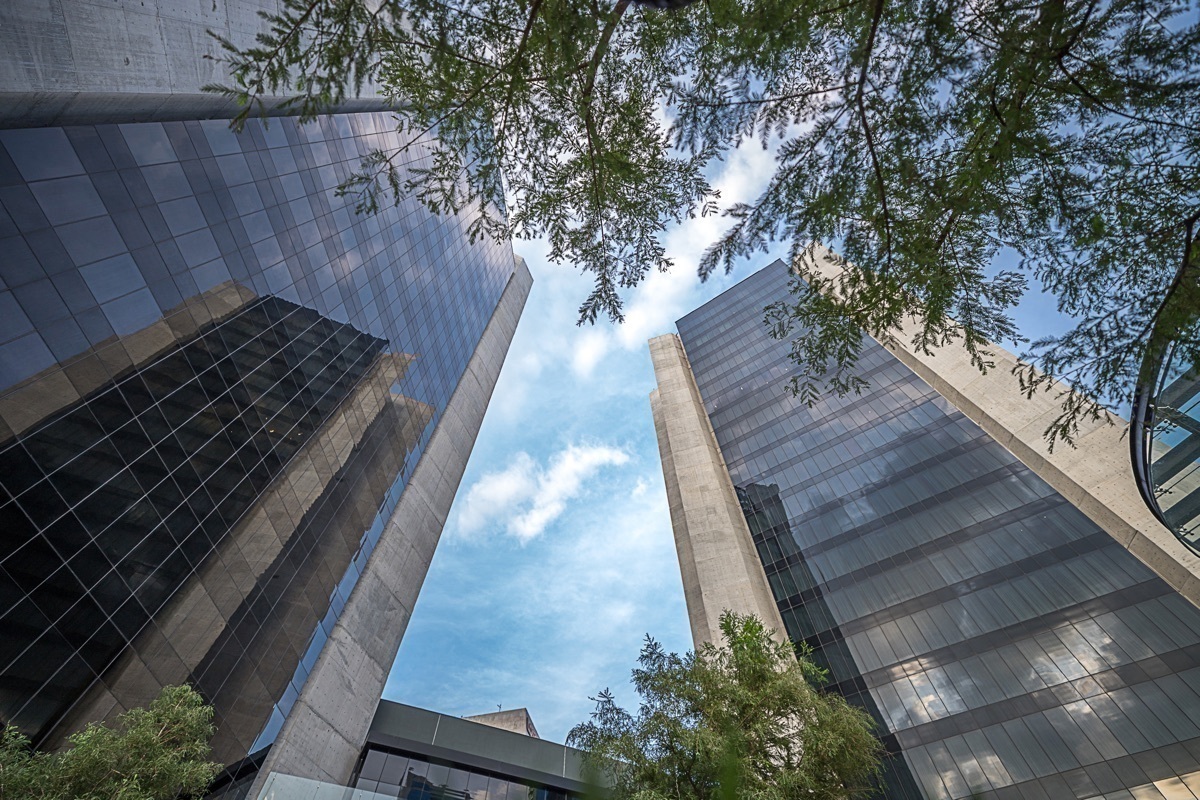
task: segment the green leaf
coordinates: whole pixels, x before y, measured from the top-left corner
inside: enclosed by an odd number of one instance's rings
[[[625,298],[652,271],[673,263],[663,235],[684,218],[718,213],[720,197],[704,176],[736,148],[754,143],[774,153],[775,170],[753,201],[724,205],[730,226],[705,252],[697,268],[703,278],[788,242],[794,267],[803,272],[815,241],[839,250],[847,278],[838,293],[808,291],[799,281],[791,302],[780,304],[771,325],[790,339],[797,372],[790,385],[806,402],[864,389],[856,370],[864,333],[886,341],[907,321],[913,346],[922,351],[953,343],[966,349],[981,372],[994,364],[989,343],[1024,343],[1011,315],[1031,276],[1054,296],[1075,327],[1060,336],[1032,344],[1024,359],[1045,377],[1030,380],[1034,390],[1062,381],[1083,393],[1083,403],[1067,402],[1047,437],[1068,442],[1079,421],[1130,398],[1200,202],[1200,18],[1189,0],[1035,0],[1031,3],[780,0],[632,3],[621,0],[287,0],[251,48],[221,40],[230,86],[215,89],[244,104],[235,126],[279,96],[305,120],[372,84],[394,101],[405,146],[367,159],[342,187],[363,214],[410,195],[434,212],[464,214],[471,237],[544,238],[551,259],[591,274],[595,285],[579,306],[579,323],[622,319]],[[997,268],[1015,257],[1020,271]]]

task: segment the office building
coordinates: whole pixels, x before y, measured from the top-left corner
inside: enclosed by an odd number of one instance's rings
[[[859,369],[870,385],[861,395],[822,396],[811,409],[787,391],[789,343],[773,340],[763,325],[763,307],[788,297],[789,269],[776,261],[676,322],[678,333],[650,341],[659,388],[651,397],[691,624],[696,642],[716,639],[715,621],[724,608],[756,613],[797,641],[808,642],[835,690],[873,715],[887,752],[885,798],[1200,798],[1200,611],[1188,600],[1191,578],[1178,541],[1153,520],[1128,477],[1128,444],[1104,459],[1096,455],[1105,436],[1119,443],[1120,431],[1085,425],[1077,451],[1061,446],[1052,456],[1034,453],[1056,400],[1026,402],[996,391],[995,380],[1014,381],[1002,366],[983,379],[947,347],[931,357],[866,339]],[[808,252],[819,269],[837,269],[822,249]]]
[[[582,751],[542,739],[522,729],[534,729],[527,711],[506,712],[459,718],[386,700],[381,702],[370,725],[361,756],[345,786],[274,772],[264,784],[260,800],[482,800],[576,800],[589,794],[584,775]],[[520,718],[520,730],[513,730],[512,721]]]
[[[303,126],[290,117],[251,121],[239,135],[210,115],[230,110],[201,92],[207,25],[245,41],[259,21],[252,13],[165,2],[127,9],[73,1],[5,6],[0,162],[0,696],[0,724],[15,724],[40,747],[55,747],[82,725],[149,702],[163,685],[191,682],[217,710],[214,758],[229,767],[222,784],[232,793],[249,791],[257,773],[282,772],[342,783],[351,775],[529,289],[531,277],[508,243],[467,242],[465,219],[427,214],[412,197],[365,217],[335,191],[367,153],[406,145],[378,97]],[[405,157],[420,166],[428,150],[416,142]]]
[[[372,720],[363,751],[346,786],[277,773],[271,775],[264,786],[261,800],[444,800],[575,800],[590,793],[583,775],[583,754],[578,750],[511,729],[510,722],[518,717],[532,730],[533,725],[523,708],[520,714],[501,713],[459,718],[389,701],[382,701]]]
[[[583,754],[574,748],[541,739],[527,732],[536,730],[526,710],[459,718],[384,700],[374,716],[361,762],[357,768],[351,786],[388,798],[462,798],[466,800],[566,800],[588,794],[583,774]]]

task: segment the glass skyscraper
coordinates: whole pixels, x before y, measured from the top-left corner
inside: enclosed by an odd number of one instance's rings
[[[788,637],[811,644],[815,660],[829,671],[831,688],[871,713],[889,753],[884,796],[891,798],[1200,798],[1200,611],[880,345],[867,338],[860,369],[871,385],[860,395],[822,397],[812,409],[786,391],[789,343],[771,339],[763,323],[763,307],[788,296],[789,270],[777,261],[676,322],[679,335],[651,342],[660,387],[653,400],[690,611],[705,601],[724,572],[702,561],[712,542],[697,535],[685,484],[695,475],[679,459],[695,459],[676,419],[693,413],[709,424],[735,495]],[[690,385],[696,400],[694,410],[683,400]]]
[[[40,746],[54,746],[82,725],[149,702],[163,685],[190,682],[216,707],[215,758],[233,769],[256,767],[297,707],[326,728],[367,727],[529,286],[528,272],[505,243],[467,243],[465,219],[431,216],[412,199],[365,216],[334,191],[368,152],[405,145],[387,113],[347,113],[300,125],[292,118],[252,121],[237,135],[222,120],[80,125],[0,130],[0,724],[15,724]],[[370,698],[335,697],[309,680],[324,655],[331,671],[357,669],[354,689]],[[361,742],[344,732],[346,767],[322,765],[319,777],[347,778]],[[322,701],[346,707],[362,720],[339,721],[320,709]],[[421,468],[428,475],[417,498],[404,499]],[[415,143],[406,154],[410,166],[421,166],[426,149]],[[437,433],[449,413],[453,430]]]

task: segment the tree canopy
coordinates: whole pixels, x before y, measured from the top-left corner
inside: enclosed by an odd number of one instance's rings
[[[587,752],[587,767],[596,782],[611,788],[611,800],[710,800],[741,798],[756,800],[850,800],[868,795],[879,769],[882,746],[871,732],[873,723],[865,712],[850,705],[840,696],[818,690],[826,674],[802,653],[798,659],[790,644],[776,641],[757,618],[725,612],[721,621],[724,643],[720,648],[707,644],[682,656],[667,652],[648,636],[632,680],[642,702],[636,715],[618,706],[610,691],[599,693],[591,720],[572,728],[567,742]]]
[[[396,118],[411,142],[398,152],[373,154],[343,186],[368,211],[391,194],[414,193],[433,211],[473,211],[472,235],[546,238],[552,258],[590,271],[595,287],[580,307],[580,322],[621,318],[623,292],[673,261],[661,242],[666,227],[690,215],[725,212],[732,224],[698,265],[704,278],[782,240],[797,259],[811,241],[823,241],[846,258],[848,280],[836,296],[812,276],[766,315],[777,336],[793,339],[794,390],[811,403],[824,391],[861,389],[855,369],[863,332],[886,340],[910,316],[921,349],[961,339],[981,370],[991,366],[987,343],[1020,339],[1010,312],[1033,276],[1077,323],[1061,337],[1031,343],[1025,379],[1031,391],[1061,379],[1093,398],[1127,401],[1156,337],[1176,335],[1200,304],[1181,276],[1200,265],[1200,6],[1196,0],[847,0],[658,0],[287,0],[256,45],[240,49],[226,42],[232,81],[224,90],[253,112],[264,97],[294,94],[292,110],[309,117],[372,81],[404,111]],[[774,149],[776,171],[755,201],[722,209],[705,171],[734,148],[757,144]],[[1082,396],[1064,397],[1064,414],[1047,432],[1052,440],[1071,437],[1080,418],[1101,408]]]
[[[0,800],[168,800],[202,795],[217,773],[220,765],[207,761],[210,751],[209,742],[214,732],[212,721],[213,711],[190,686],[169,686],[146,708],[132,709],[120,715],[115,729],[94,723],[69,737],[69,748],[55,753],[33,752],[26,737],[13,725],[0,732]]]

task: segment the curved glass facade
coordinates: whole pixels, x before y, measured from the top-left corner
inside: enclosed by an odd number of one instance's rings
[[[270,745],[281,727],[456,386],[514,268],[510,246],[466,241],[466,220],[429,215],[413,199],[364,217],[334,191],[366,152],[402,146],[390,114],[330,115],[304,127],[287,118],[251,122],[236,136],[220,120],[0,131],[0,572],[0,724],[16,724],[42,746],[53,746],[79,725],[150,701],[163,684],[192,682],[217,709],[216,758],[229,765]],[[425,153],[418,144],[407,155],[419,166]]]
[[[890,798],[986,798],[1193,797],[1188,785],[1200,786],[1200,612],[876,342],[867,339],[860,367],[871,384],[860,396],[824,397],[811,409],[786,392],[789,344],[771,339],[762,323],[762,308],[787,296],[789,273],[776,261],[678,322],[678,330],[789,635],[812,645],[815,659],[829,670],[832,688],[872,713],[890,754],[885,795]]]
[[[1191,357],[1183,342],[1200,340],[1200,322],[1195,322],[1188,329],[1179,332],[1165,349],[1162,359],[1151,364],[1149,371],[1153,378],[1149,385],[1140,388],[1134,408],[1131,443],[1135,475],[1144,499],[1159,518],[1182,541],[1195,551],[1200,552],[1200,366]]]

